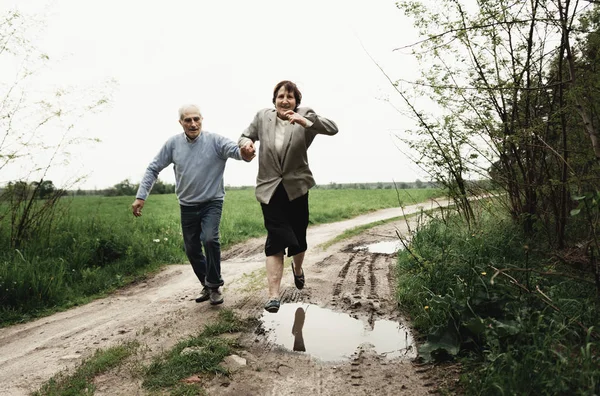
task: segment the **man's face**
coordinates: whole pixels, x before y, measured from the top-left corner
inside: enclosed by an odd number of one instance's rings
[[[202,117],[197,109],[193,108],[189,108],[184,112],[182,117],[179,121],[183,128],[184,132],[190,139],[194,139],[199,136],[201,130],[202,124]]]

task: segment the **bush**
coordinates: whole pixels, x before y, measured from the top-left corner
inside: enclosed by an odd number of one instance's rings
[[[600,382],[600,365],[597,357],[598,337],[594,329],[599,325],[594,283],[591,279],[577,279],[580,275],[558,267],[544,240],[526,240],[512,220],[483,214],[476,225],[469,227],[457,217],[443,219],[433,218],[415,234],[409,250],[398,253],[398,301],[411,317],[423,343],[419,349],[422,359],[431,360],[457,358],[466,366],[461,382],[471,394],[595,394]]]

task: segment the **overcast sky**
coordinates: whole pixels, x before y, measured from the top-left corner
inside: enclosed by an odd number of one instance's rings
[[[176,0],[164,2],[108,0],[97,2],[74,0],[9,0],[25,12],[43,12],[47,27],[38,43],[52,57],[51,68],[40,75],[46,81],[80,87],[102,86],[104,81],[115,79],[110,107],[98,115],[86,118],[76,128],[86,136],[101,139],[99,144],[80,146],[68,167],[49,175],[58,186],[67,178],[84,174],[89,175],[81,188],[106,188],[128,178],[135,183],[139,182],[148,164],[169,136],[181,132],[176,110],[184,103],[198,103],[205,119],[203,129],[237,140],[259,109],[272,106],[271,97],[274,85],[285,78],[296,82],[303,94],[302,104],[337,123],[340,132],[335,136],[317,136],[309,150],[309,163],[318,184],[360,182],[413,181],[424,176],[398,149],[394,136],[413,126],[384,99],[397,100],[387,80],[367,54],[365,50],[394,78],[413,79],[417,76],[414,60],[392,49],[417,41],[414,29],[392,0],[313,0],[293,1],[271,0]],[[257,161],[248,164],[229,159],[225,173],[225,183],[231,185],[254,185],[257,169]],[[170,166],[159,177],[166,182],[173,182],[173,172]],[[0,173],[1,183],[14,176]]]

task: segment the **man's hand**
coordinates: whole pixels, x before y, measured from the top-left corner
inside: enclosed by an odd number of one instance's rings
[[[135,200],[132,205],[133,216],[138,217],[142,216],[142,209],[144,205],[145,201],[141,199],[135,199]]]
[[[244,160],[248,162],[250,161],[256,156],[253,142],[250,141],[240,148],[241,155]]]
[[[293,124],[297,123],[306,128],[307,124],[307,119],[292,110],[287,110],[284,114],[284,116],[288,119],[291,124]]]

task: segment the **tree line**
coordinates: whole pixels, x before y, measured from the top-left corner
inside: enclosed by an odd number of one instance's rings
[[[108,188],[91,190],[75,189],[67,190],[61,189],[57,189],[52,180],[44,180],[32,182],[20,181],[10,181],[4,188],[0,188],[0,200],[5,201],[12,199],[22,199],[33,196],[37,199],[43,200],[47,199],[55,194],[62,196],[81,196],[85,195],[116,196],[134,196],[137,192],[139,184],[131,183],[128,178]],[[165,183],[159,179],[153,184],[152,194],[170,194],[175,192],[175,184]]]

